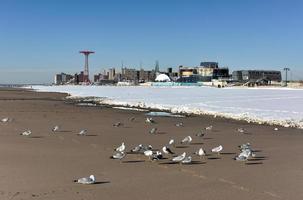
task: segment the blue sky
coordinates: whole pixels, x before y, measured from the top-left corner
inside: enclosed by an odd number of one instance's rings
[[[228,66],[231,70],[240,69],[274,69],[279,70],[286,66],[291,68],[293,78],[303,78],[303,1],[296,0],[173,0],[87,0],[0,0],[0,83],[46,83],[52,81],[54,73],[63,71],[72,73],[80,71],[83,65],[84,57],[77,52],[86,48],[97,52],[90,57],[90,73],[101,71],[103,68],[120,67],[122,59],[125,65],[139,68],[140,62],[144,68],[149,69],[154,67],[155,60],[159,60],[161,69],[180,65],[191,66],[196,66],[202,61],[218,61],[221,66]]]

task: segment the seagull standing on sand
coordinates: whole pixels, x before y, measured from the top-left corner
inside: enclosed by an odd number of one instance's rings
[[[148,123],[154,123],[156,122],[152,119],[154,118],[146,118],[145,122]]]
[[[190,136],[186,136],[181,142],[181,144],[190,144],[192,140],[192,137]]]
[[[204,152],[203,148],[200,148],[199,150],[194,153],[201,158],[201,157],[206,155],[205,150]]]
[[[246,132],[244,128],[239,128],[238,127],[237,132],[241,133],[245,133]]]
[[[0,122],[5,123],[12,121],[11,120],[11,119],[7,117],[0,120],[2,121]]]
[[[148,132],[151,134],[156,134],[157,132],[157,128],[153,128]]]
[[[174,152],[172,152],[170,148],[166,146],[165,145],[162,149],[162,151],[166,154],[174,154]]]
[[[170,139],[168,144],[170,145],[174,145],[174,139]]]
[[[205,133],[202,132],[202,131],[198,133],[195,135],[198,137],[204,137]]]
[[[174,125],[177,127],[183,127],[184,126],[183,122],[181,122]]]
[[[211,124],[210,126],[206,127],[205,130],[211,131],[213,127]]]
[[[113,159],[117,159],[121,160],[127,155],[123,152],[118,152],[120,151],[116,152],[110,157]]]
[[[20,135],[24,136],[28,136],[32,134],[33,133],[29,130],[27,130],[20,134]]]
[[[122,144],[118,147],[115,149],[115,151],[120,152],[125,152],[123,151],[127,148],[126,147],[124,143],[123,141]]]
[[[183,164],[190,164],[192,162],[192,158],[193,157],[189,156],[185,158],[180,162]]]
[[[185,152],[180,155],[171,159],[173,160],[171,161],[176,162],[180,162],[185,159],[186,155],[186,152]]]
[[[223,149],[223,147],[224,146],[220,145],[216,147],[211,150],[211,152],[220,154],[220,153]]]
[[[74,180],[74,182],[82,184],[92,184],[96,183],[96,180],[94,175],[91,175],[88,177],[81,178],[77,180]]]
[[[114,127],[118,127],[124,125],[120,122],[115,122],[117,123],[113,124]]]
[[[57,125],[52,128],[52,132],[56,132],[59,131],[59,126]]]
[[[144,150],[144,155],[150,159],[151,159],[151,158],[153,154],[152,150],[146,150],[145,152]]]
[[[85,129],[84,129],[80,131],[77,135],[81,136],[85,136],[87,134],[87,130]]]

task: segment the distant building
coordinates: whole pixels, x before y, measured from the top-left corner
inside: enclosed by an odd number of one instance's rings
[[[114,80],[115,78],[115,68],[111,68],[110,70],[109,68],[108,79],[110,80]]]
[[[73,76],[65,73],[59,73],[61,74],[56,74],[54,80],[54,84],[59,85],[61,85],[66,84],[71,82],[74,78]]]
[[[263,80],[269,82],[273,81],[280,82],[281,82],[282,78],[281,71],[267,70],[237,70],[239,71],[234,71],[232,74],[232,79],[235,81],[241,82],[245,82],[254,81],[254,82]]]
[[[201,62],[199,67],[186,67],[180,66],[179,69],[179,75],[180,77],[178,81],[183,82],[210,82],[214,79],[225,79],[229,78],[229,69],[227,68],[219,68],[217,62]]]

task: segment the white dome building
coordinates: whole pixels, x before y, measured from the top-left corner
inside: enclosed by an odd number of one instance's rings
[[[169,77],[165,74],[161,74],[157,76],[155,80],[157,82],[170,82],[171,81]]]

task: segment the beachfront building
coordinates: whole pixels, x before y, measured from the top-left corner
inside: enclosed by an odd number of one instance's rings
[[[202,62],[201,61],[200,66],[194,67],[188,67],[180,66],[179,69],[179,74],[180,78],[177,80],[180,82],[210,82],[214,79],[228,79],[229,77],[229,69],[227,68],[219,68],[217,62]]]
[[[269,84],[272,82],[281,82],[282,80],[282,78],[281,71],[269,70],[237,70],[239,71],[234,71],[232,74],[232,78],[234,81],[241,82],[245,82],[243,83],[249,82],[253,82],[263,84]]]
[[[67,84],[74,80],[74,76],[73,76],[69,74],[63,73],[59,73],[61,74],[56,74],[54,78],[54,84],[59,85]]]

